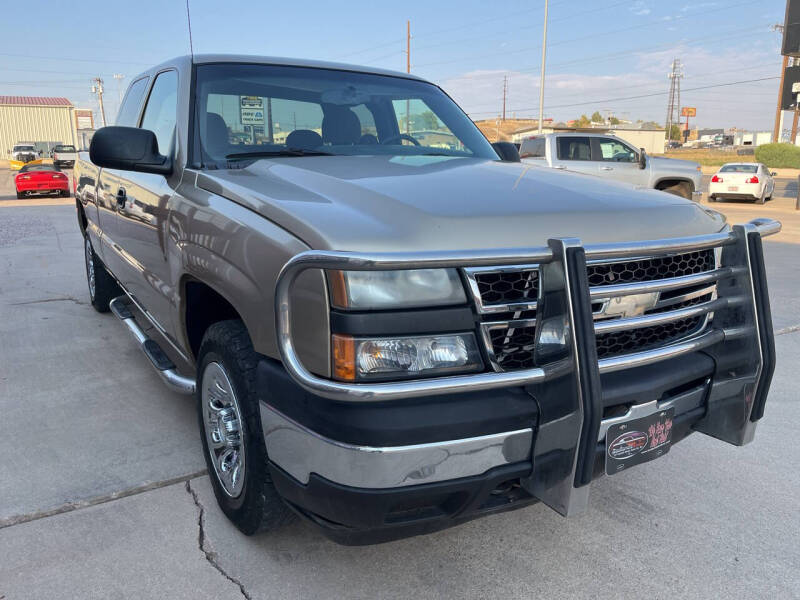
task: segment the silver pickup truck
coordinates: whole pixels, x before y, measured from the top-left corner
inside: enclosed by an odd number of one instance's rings
[[[519,152],[523,162],[564,170],[582,173],[672,193],[688,199],[699,198],[701,194],[702,173],[700,165],[696,162],[659,157],[648,156],[644,148],[636,149],[626,141],[610,133],[604,134],[561,132],[528,137],[521,142]]]
[[[694,430],[738,446],[750,441],[763,411],[776,359],[761,239],[781,227],[767,218],[731,227],[719,213],[677,196],[521,165],[512,145],[492,145],[442,89],[416,76],[339,64],[245,56],[209,55],[172,59],[132,79],[115,126],[99,129],[75,168],[78,225],[83,238],[90,301],[99,312],[114,311],[169,388],[195,396],[203,451],[220,509],[246,534],[277,526],[298,514],[341,543],[369,543],[432,531],[483,515],[542,502],[565,516],[587,509],[593,477],[616,474],[662,455]]]

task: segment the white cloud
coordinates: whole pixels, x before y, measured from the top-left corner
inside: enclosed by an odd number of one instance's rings
[[[691,91],[695,88],[721,83],[775,76],[777,69],[763,67],[777,62],[775,50],[771,44],[760,45],[752,44],[746,48],[718,51],[679,44],[666,50],[637,54],[635,68],[629,72],[609,75],[601,74],[605,66],[588,64],[583,68],[596,70],[591,73],[552,73],[547,76],[545,95],[545,116],[564,121],[595,110],[610,110],[619,117],[657,121],[663,123],[667,106],[668,74],[673,58],[680,58],[684,66],[685,77],[682,81],[681,105],[697,106],[698,118],[691,124],[758,129],[771,129],[778,83],[775,79],[751,84]],[[477,70],[439,82],[474,119],[493,118],[501,112],[503,77],[509,76],[509,95],[507,101],[507,116],[536,117],[538,112],[539,73],[498,70]],[[657,92],[665,92],[648,98],[628,98]]]
[[[650,14],[651,10],[647,4],[644,0],[637,0],[632,3],[629,9],[633,14],[640,16],[644,16]]]

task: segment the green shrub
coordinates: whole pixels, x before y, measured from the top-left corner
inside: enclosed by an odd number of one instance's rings
[[[800,147],[787,143],[772,143],[756,147],[755,152],[755,160],[764,164],[770,168],[800,168]]]

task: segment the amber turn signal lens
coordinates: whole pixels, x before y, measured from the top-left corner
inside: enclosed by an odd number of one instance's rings
[[[345,335],[332,334],[333,358],[333,374],[336,379],[346,381],[355,381],[355,345],[353,337]]]
[[[347,289],[344,272],[340,270],[329,270],[327,273],[329,278],[331,290],[332,303],[335,307],[342,308],[347,308],[349,304]]]

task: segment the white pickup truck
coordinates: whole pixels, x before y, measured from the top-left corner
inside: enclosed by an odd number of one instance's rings
[[[62,167],[73,168],[75,162],[77,158],[77,152],[75,146],[71,145],[56,145],[52,151],[52,156],[54,164],[58,167]]]
[[[578,132],[539,134],[523,140],[520,146],[520,156],[523,162],[529,162],[556,169],[560,169],[589,174],[668,192],[690,199],[700,199],[702,175],[700,165],[690,161],[648,156],[643,148],[637,150],[626,141],[609,133],[598,134]]]

